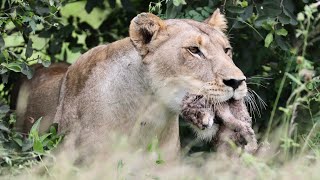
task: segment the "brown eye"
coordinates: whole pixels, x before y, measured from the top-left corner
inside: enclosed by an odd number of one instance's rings
[[[225,47],[224,52],[227,54],[231,52],[231,48],[229,47],[227,48],[226,49]]]
[[[200,53],[201,52],[198,47],[190,47],[188,48],[191,53],[196,54]]]
[[[203,58],[205,56],[203,54],[198,47],[194,46],[189,47],[187,48],[189,52],[195,55],[197,55]]]

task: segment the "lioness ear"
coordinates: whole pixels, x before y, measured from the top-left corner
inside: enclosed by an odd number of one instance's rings
[[[129,30],[130,37],[132,41],[136,47],[140,52],[140,55],[145,56],[148,52],[148,46],[153,39],[157,36],[157,34],[160,30],[165,28],[165,24],[163,20],[162,20],[158,17],[157,16],[150,13],[142,13],[138,15],[133,19],[132,19]]]
[[[227,21],[224,15],[222,14],[221,13],[219,8],[215,10],[211,16],[212,17],[210,17],[204,21],[206,23],[210,25],[219,29],[224,32],[227,30]]]

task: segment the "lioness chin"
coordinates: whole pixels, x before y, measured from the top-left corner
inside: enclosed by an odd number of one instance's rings
[[[26,101],[26,109],[20,108],[20,121],[24,121],[30,107],[35,112],[44,112],[34,115],[34,119],[45,116],[45,121],[53,121],[59,124],[59,132],[66,134],[64,144],[69,150],[82,149],[86,152],[91,151],[96,152],[98,146],[107,140],[113,133],[128,136],[130,142],[133,146],[146,147],[154,137],[158,138],[160,149],[166,154],[166,159],[174,157],[178,152],[180,147],[178,117],[181,112],[181,105],[183,97],[188,93],[201,94],[216,103],[224,102],[232,98],[237,100],[242,98],[247,94],[246,79],[240,69],[236,67],[232,60],[232,48],[224,32],[228,26],[225,17],[217,10],[205,22],[183,19],[174,19],[162,20],[151,13],[142,13],[136,16],[131,22],[129,30],[129,37],[107,45],[101,45],[90,50],[84,54],[72,65],[68,69],[62,77],[55,77],[57,81],[61,82],[61,89],[58,83],[43,90],[47,93],[39,94],[29,89],[29,97]],[[57,94],[50,93],[58,91],[60,96],[58,104],[40,100]],[[51,112],[49,118],[46,112],[41,111],[41,107],[50,107],[56,111],[54,117]],[[205,135],[212,137],[216,131],[217,127],[207,127],[216,128]],[[35,101],[39,103],[36,108],[31,107]],[[50,83],[46,81],[42,83]]]

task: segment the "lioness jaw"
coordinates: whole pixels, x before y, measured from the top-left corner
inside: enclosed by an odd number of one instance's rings
[[[50,86],[48,81],[43,82],[49,88],[42,90],[46,93],[38,93],[36,85],[27,90],[29,95],[25,109],[20,109],[21,114],[28,114],[31,110],[38,113],[32,118],[36,119],[42,116],[47,116],[46,121],[59,123],[59,132],[66,134],[66,139],[72,135],[73,140],[67,140],[64,145],[71,151],[79,147],[93,152],[94,147],[103,142],[115,133],[129,137],[130,142],[133,146],[146,147],[154,137],[158,137],[160,149],[169,154],[176,154],[179,149],[179,133],[178,116],[181,111],[182,98],[188,93],[199,93],[207,97],[212,101],[217,103],[226,101],[231,98],[240,99],[246,95],[247,91],[245,77],[239,68],[235,66],[232,60],[232,48],[224,32],[227,26],[226,20],[218,9],[204,22],[181,19],[174,19],[162,20],[151,13],[142,13],[136,16],[131,22],[129,30],[130,37],[115,42],[107,45],[101,45],[90,50],[84,54],[58,78],[51,77],[60,82]],[[58,104],[40,100],[49,97],[59,99]],[[42,107],[48,107],[54,110],[51,114]],[[25,83],[32,84],[37,77]],[[22,117],[18,122],[25,121]],[[17,123],[21,126],[25,123]]]

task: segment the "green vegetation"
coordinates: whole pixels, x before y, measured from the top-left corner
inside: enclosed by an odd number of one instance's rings
[[[12,87],[21,74],[31,78],[33,74],[30,64],[40,63],[46,67],[55,62],[66,61],[72,63],[82,53],[99,44],[111,42],[127,36],[130,21],[138,12],[149,11],[163,18],[188,18],[203,21],[218,7],[225,13],[229,24],[228,34],[233,47],[233,59],[248,77],[248,84],[252,97],[257,100],[248,104],[255,121],[254,128],[261,142],[270,142],[271,151],[262,157],[258,157],[242,154],[238,162],[222,159],[213,153],[194,153],[186,157],[181,165],[174,165],[167,171],[152,169],[147,165],[152,164],[156,167],[166,163],[160,158],[164,156],[157,148],[157,140],[150,145],[150,154],[156,153],[156,158],[143,159],[139,153],[130,154],[126,149],[125,142],[119,140],[116,155],[100,167],[101,170],[87,169],[87,174],[94,173],[95,177],[104,177],[112,179],[128,179],[140,177],[144,179],[174,179],[178,175],[183,179],[207,179],[213,175],[229,178],[236,177],[235,172],[240,177],[252,172],[260,179],[280,178],[284,179],[297,178],[319,179],[320,155],[320,15],[320,3],[306,0],[295,2],[291,0],[227,0],[162,0],[156,1],[130,0],[80,1],[66,0],[62,1],[54,0],[29,1],[15,0],[0,1],[0,72],[1,76],[0,95],[0,176],[12,178],[20,174],[27,174],[31,177],[77,178],[81,173],[77,168],[55,157],[51,153],[63,138],[56,133],[56,125],[52,126],[48,134],[39,135],[37,130],[39,119],[28,135],[14,131],[15,115],[8,105],[13,101]],[[181,134],[184,144],[189,144],[188,130],[182,126]],[[33,175],[32,169],[39,166],[44,167],[45,172],[40,175]],[[129,169],[135,167],[138,161],[148,161],[143,165],[139,165],[141,171],[134,173]],[[190,152],[207,150],[204,146],[194,146]],[[167,175],[159,175],[158,171]]]

